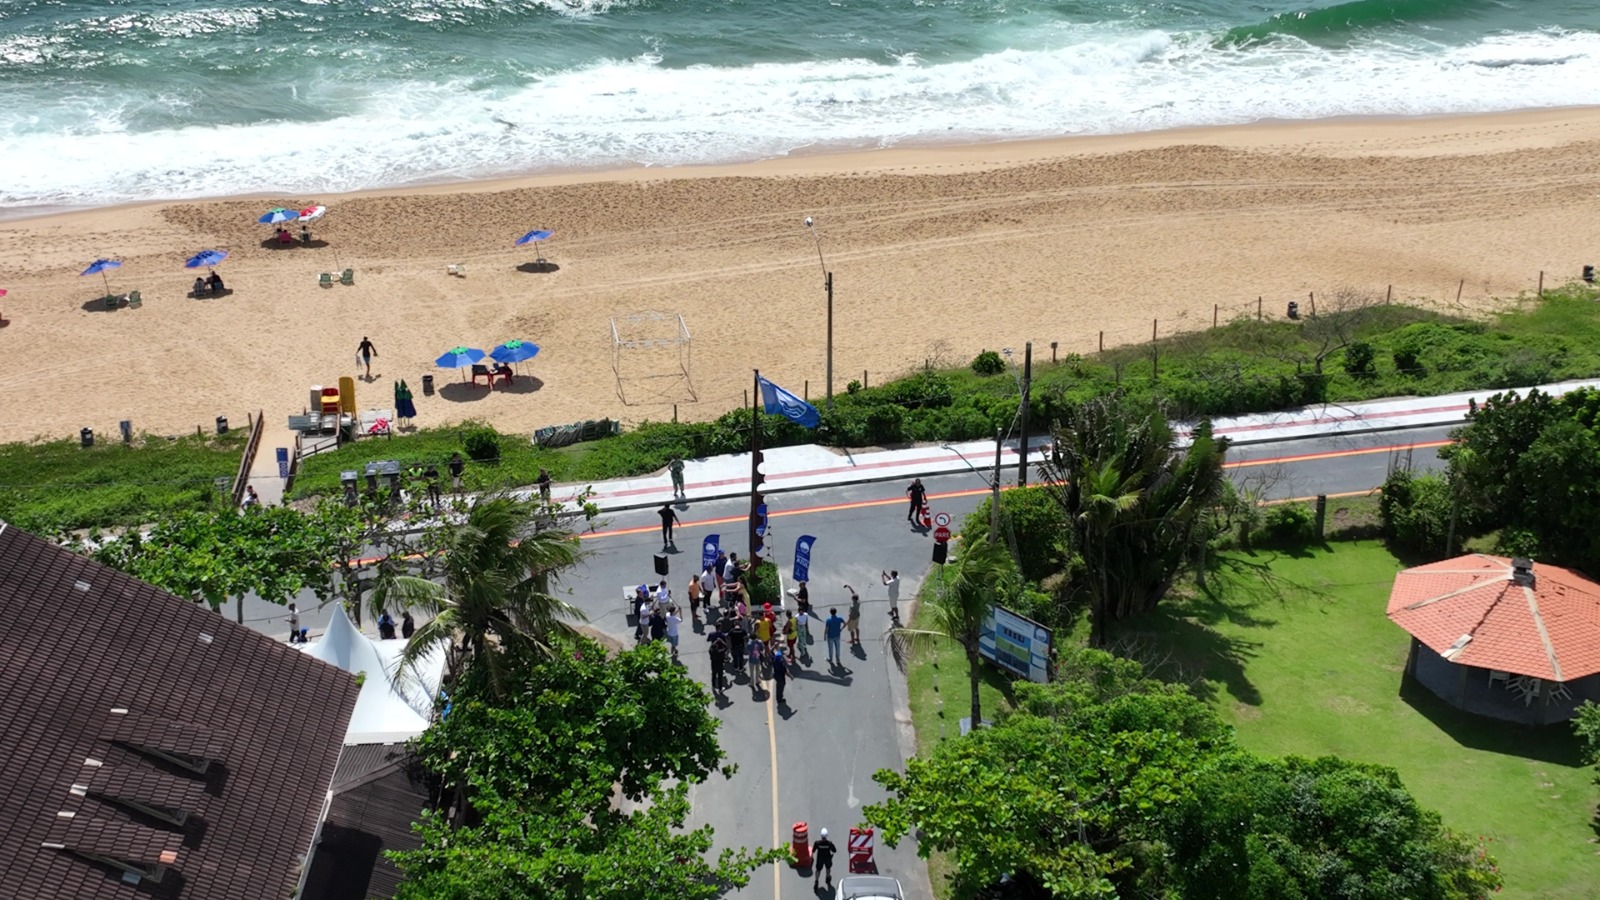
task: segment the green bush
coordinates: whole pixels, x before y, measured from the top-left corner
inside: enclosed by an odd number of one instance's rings
[[[1262,528],[1256,540],[1259,544],[1278,547],[1299,547],[1314,543],[1318,539],[1315,530],[1315,514],[1308,504],[1300,503],[1284,503],[1270,507],[1264,515]]]
[[[984,350],[977,355],[970,364],[972,371],[981,376],[990,376],[997,375],[1005,371],[1005,362],[999,353],[989,350]]]
[[[776,609],[780,603],[779,574],[776,566],[771,560],[763,560],[756,569],[748,573],[747,584],[750,605],[755,610],[765,604],[771,603]]]
[[[867,441],[871,445],[883,446],[900,443],[905,440],[905,428],[906,412],[903,407],[896,405],[881,405],[870,408],[866,416],[865,426]]]
[[[1448,557],[1459,551],[1459,547],[1447,547],[1453,503],[1448,484],[1443,477],[1431,474],[1418,476],[1404,470],[1395,470],[1383,485],[1379,507],[1380,523],[1385,539],[1396,553],[1435,559]]]
[[[464,430],[462,437],[462,445],[468,457],[476,462],[487,463],[498,462],[501,454],[499,434],[492,428],[485,426],[475,426]]]
[[[1351,343],[1343,350],[1343,369],[1350,376],[1359,380],[1369,380],[1376,377],[1375,350],[1369,342],[1357,340]]]

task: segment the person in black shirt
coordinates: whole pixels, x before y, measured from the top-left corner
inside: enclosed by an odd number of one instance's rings
[[[655,641],[664,641],[667,631],[667,623],[664,609],[658,606],[651,615],[649,619],[649,630],[650,638]]]
[[[448,470],[451,476],[452,480],[453,491],[459,494],[462,489],[462,476],[464,469],[464,461],[459,452],[455,452],[452,456],[448,463]]]
[[[916,521],[918,514],[926,499],[926,489],[918,477],[908,487],[906,491],[910,499],[910,505],[907,516],[907,521]]]
[[[819,838],[813,843],[814,869],[814,891],[817,887],[823,868],[828,870],[827,882],[830,888],[832,887],[832,879],[831,875],[833,859],[837,849],[829,838],[827,828],[822,828],[819,834]]]
[[[726,636],[717,628],[708,635],[711,672],[711,684],[714,692],[720,692],[726,688],[724,675],[728,651],[728,642]]]
[[[670,504],[664,504],[658,511],[662,521],[663,548],[673,545],[673,528],[675,524],[681,524],[676,513]]]
[[[773,654],[771,668],[776,690],[776,701],[779,706],[785,705],[784,690],[789,675],[788,664],[782,649],[776,649]],[[831,871],[830,873],[830,885],[831,883]]]
[[[728,616],[727,635],[730,657],[736,661],[736,665],[742,666],[745,658],[747,633],[743,622],[736,617]]]

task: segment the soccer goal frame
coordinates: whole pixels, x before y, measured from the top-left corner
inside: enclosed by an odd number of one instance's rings
[[[682,314],[668,311],[644,311],[610,318],[612,345],[612,363],[618,396],[626,406],[642,402],[698,401],[692,380],[692,336]],[[653,365],[628,365],[628,360],[649,357]],[[663,366],[661,358],[668,354],[650,351],[668,351],[672,360]],[[629,384],[634,383],[634,397],[629,394]]]

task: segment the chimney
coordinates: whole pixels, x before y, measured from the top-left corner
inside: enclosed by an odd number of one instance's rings
[[[1511,579],[1514,584],[1531,588],[1535,585],[1535,578],[1533,570],[1533,560],[1519,557],[1511,560]]]

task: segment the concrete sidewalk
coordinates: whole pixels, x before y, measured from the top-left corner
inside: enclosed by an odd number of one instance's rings
[[[909,480],[915,477],[992,470],[995,450],[993,441],[977,441],[890,450],[849,451],[812,444],[764,450],[765,492],[774,493],[854,483]],[[1239,445],[1462,423],[1473,400],[1479,402],[1500,391],[1479,391],[1424,398],[1399,398],[1352,404],[1334,404],[1212,420],[1214,433]],[[690,502],[742,496],[749,492],[751,465],[748,452],[686,461],[684,498],[674,497],[668,472],[585,485],[558,485],[553,495],[570,503],[585,486],[593,490],[588,500],[604,511],[646,508],[682,500]],[[1600,379],[1539,386],[1539,391],[1557,395],[1583,387],[1600,387]],[[1014,470],[1018,461],[1018,440],[1003,443],[1001,468]],[[1038,435],[1030,440],[1030,461],[1038,460],[1049,439]],[[1179,434],[1186,442],[1193,423],[1178,423]]]

